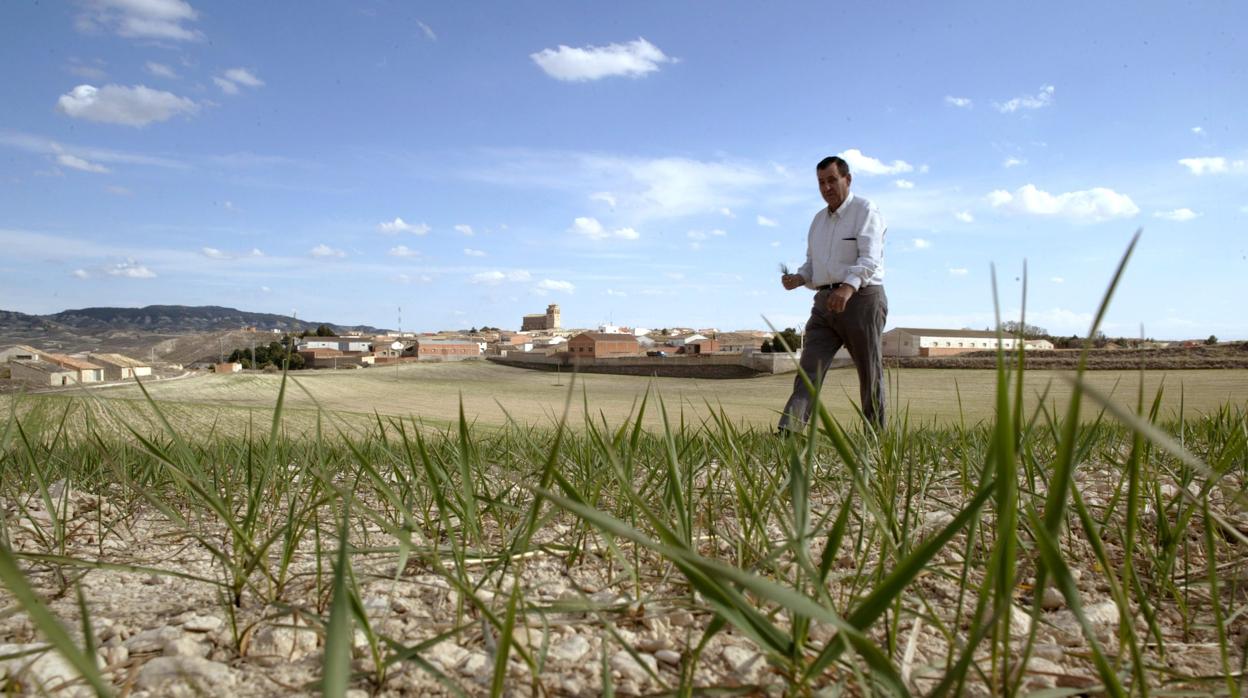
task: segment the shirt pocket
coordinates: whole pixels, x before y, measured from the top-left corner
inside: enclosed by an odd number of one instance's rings
[[[843,237],[835,240],[834,251],[834,257],[838,263],[844,266],[848,266],[852,265],[857,261],[859,254],[857,237]]]

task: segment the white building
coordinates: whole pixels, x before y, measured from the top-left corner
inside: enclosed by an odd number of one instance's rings
[[[1012,335],[1002,335],[999,340],[997,333],[990,331],[914,328],[895,328],[883,334],[883,355],[888,356],[910,357],[917,356],[929,357],[955,355],[968,352],[997,350],[999,341],[1004,351],[1017,349],[1017,338]],[[1025,340],[1023,349],[1028,350],[1053,350],[1053,344],[1046,340]]]
[[[120,354],[112,353],[93,353],[87,355],[90,361],[104,367],[104,380],[121,380],[152,375],[151,366]]]
[[[358,337],[323,337],[309,336],[300,340],[297,347],[299,351],[318,349],[333,349],[344,352],[370,352],[372,343],[369,339]]]

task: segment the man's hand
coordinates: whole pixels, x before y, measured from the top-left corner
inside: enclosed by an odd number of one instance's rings
[[[802,275],[798,274],[783,274],[781,280],[783,287],[787,290],[791,290],[805,285],[806,281]]]
[[[829,295],[826,302],[827,308],[830,312],[837,313],[844,311],[848,301],[855,291],[853,287],[848,284],[843,284],[833,290]]]

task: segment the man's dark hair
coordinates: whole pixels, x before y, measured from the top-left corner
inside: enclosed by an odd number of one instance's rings
[[[850,173],[848,163],[839,156],[829,156],[820,161],[816,167],[816,171],[820,171],[834,165],[837,167],[838,172],[841,177],[847,177]]]

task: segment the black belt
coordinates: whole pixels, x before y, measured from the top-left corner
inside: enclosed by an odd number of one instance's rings
[[[833,284],[825,285],[817,287],[817,291],[821,291],[835,289],[846,284],[838,282]]]

